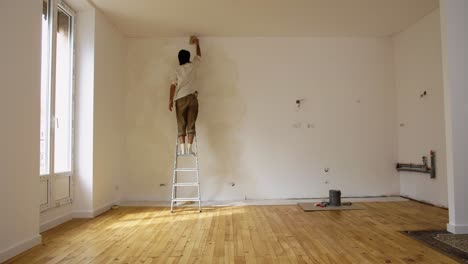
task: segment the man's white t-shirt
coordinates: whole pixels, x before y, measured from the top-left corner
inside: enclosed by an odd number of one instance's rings
[[[173,77],[172,84],[176,85],[176,89],[174,99],[174,101],[181,98],[193,93],[196,91],[195,83],[196,79],[197,69],[201,61],[201,57],[197,55],[191,63],[187,63],[178,67],[175,72],[175,76]]]

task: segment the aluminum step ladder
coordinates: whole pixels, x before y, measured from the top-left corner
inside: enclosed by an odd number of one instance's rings
[[[195,152],[191,154],[186,154],[182,155],[178,154],[179,146],[178,137],[176,137],[176,141],[174,162],[173,177],[172,188],[171,209],[171,213],[173,213],[174,205],[178,202],[190,202],[188,201],[198,202],[198,209],[201,213],[201,198],[200,191],[199,168],[199,162],[198,157],[199,151],[197,139],[197,136],[194,137]],[[196,187],[197,191],[197,197],[193,197],[177,198],[177,188],[180,187],[185,188]],[[195,158],[195,168],[178,168],[178,158],[183,156]],[[194,181],[188,182],[178,182],[178,172],[193,172],[195,177]]]

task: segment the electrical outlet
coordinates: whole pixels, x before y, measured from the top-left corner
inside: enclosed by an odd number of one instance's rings
[[[119,185],[115,185],[115,190],[118,191],[119,189]]]
[[[295,123],[291,126],[294,128],[301,128],[302,127],[302,123],[300,122],[296,122],[298,123]]]

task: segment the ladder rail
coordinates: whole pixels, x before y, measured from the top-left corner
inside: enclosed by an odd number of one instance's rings
[[[196,157],[196,166],[197,170],[196,175],[196,180],[198,184],[197,186],[198,198],[198,202],[199,212],[201,212],[201,199],[200,186],[199,169],[199,160],[198,156],[199,152],[198,140],[198,136],[195,135],[196,154],[195,159]]]
[[[177,166],[177,154],[179,145],[178,141],[178,137],[176,137],[175,147],[175,151],[173,169],[172,189],[171,200],[171,212],[173,212],[174,198],[175,200],[176,194],[176,188],[174,184],[177,182],[177,170],[176,172]]]

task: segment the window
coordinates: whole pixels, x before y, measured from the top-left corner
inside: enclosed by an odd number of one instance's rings
[[[72,202],[73,146],[73,81],[74,43],[73,39],[74,29],[74,12],[63,1],[53,0],[43,0],[42,39],[41,96],[40,163],[41,211]]]

